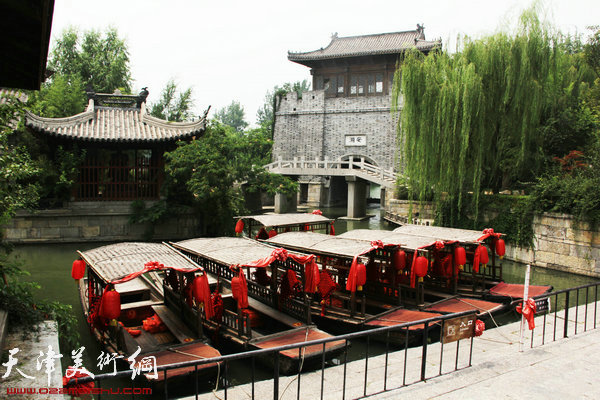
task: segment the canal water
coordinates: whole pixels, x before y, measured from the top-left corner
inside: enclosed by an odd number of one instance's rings
[[[81,345],[85,346],[84,357],[84,366],[94,373],[99,373],[97,366],[97,359],[103,349],[90,336],[86,321],[83,317],[76,284],[70,276],[71,264],[77,257],[77,250],[83,251],[103,245],[105,243],[78,243],[76,244],[41,244],[17,246],[12,256],[23,262],[23,269],[30,272],[29,280],[39,283],[42,289],[36,294],[40,298],[53,300],[72,305],[74,314],[77,318]],[[550,284],[557,290],[573,287],[596,281],[594,278],[541,268],[532,268],[531,277],[531,284]],[[395,229],[395,225],[384,220],[378,207],[369,208],[368,213],[373,215],[371,219],[360,221],[335,220],[335,230],[337,234],[354,229]],[[503,275],[506,283],[523,283],[525,265],[503,260]],[[230,365],[230,384],[239,384],[249,381],[251,374],[246,361]],[[358,359],[364,357],[366,350],[364,343],[353,343],[348,354],[349,359]],[[321,210],[328,218],[337,218],[345,215],[345,208],[329,208]],[[255,371],[255,379],[268,379],[272,372],[258,368]],[[126,380],[116,380],[106,384],[110,387],[123,387],[132,385]],[[63,356],[63,369],[70,363],[69,356],[72,349],[60,349]],[[369,355],[384,352],[384,347],[371,344],[369,348]],[[215,382],[208,382],[204,390],[208,391]],[[223,353],[227,353],[227,349],[221,349]]]

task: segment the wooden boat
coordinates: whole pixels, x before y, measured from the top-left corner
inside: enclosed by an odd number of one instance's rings
[[[211,301],[222,305],[220,310],[207,312],[208,300],[192,299],[187,296],[189,284],[197,277],[178,271],[178,285],[166,279],[164,288],[166,304],[181,309],[184,319],[190,323],[199,322],[206,333],[244,350],[263,349],[331,337],[310,323],[309,305],[304,298],[304,293],[293,287],[285,286],[289,276],[303,276],[305,265],[311,263],[314,257],[288,252],[245,238],[222,237],[218,238],[199,238],[170,244],[208,271],[214,282],[210,285]],[[281,373],[288,374],[320,364],[323,356],[323,345],[303,347],[301,352],[296,349],[279,352],[279,365]],[[331,360],[343,350],[344,340],[327,343],[324,357]],[[236,293],[237,281],[243,275],[248,294]],[[273,356],[261,359],[265,364],[272,365]]]
[[[82,306],[92,334],[103,346],[108,353],[115,353],[122,357],[123,361],[138,351],[136,360],[155,358],[155,366],[220,356],[219,351],[207,344],[206,339],[192,332],[173,311],[164,305],[160,277],[155,273],[163,268],[176,268],[187,271],[194,271],[198,268],[189,260],[166,245],[153,243],[120,243],[78,252],[87,267],[87,277],[79,280],[79,289]],[[111,287],[120,295],[120,310],[116,308],[114,320],[105,319],[100,308],[104,294],[106,300]],[[168,370],[167,379],[182,379],[195,372],[193,366]],[[198,365],[198,374],[203,377],[217,375],[217,363]],[[153,371],[146,371],[144,376],[156,382],[163,382],[164,374],[159,372],[155,378]],[[161,322],[148,326],[149,330],[144,329],[144,324],[152,319],[157,321],[155,315],[159,317]]]
[[[334,235],[334,230],[333,226],[334,220],[328,218],[322,215],[318,209],[310,213],[265,214],[244,216],[239,216],[235,217],[238,221],[236,225],[236,233],[244,233],[248,238],[265,239],[279,233],[294,231],[309,231],[330,234]]]
[[[393,254],[400,247],[396,244],[388,245],[362,240],[309,232],[288,232],[270,238],[265,242],[292,250],[315,254],[321,267],[321,276],[330,278],[336,285],[336,289],[328,294],[320,290],[311,301],[313,319],[319,324],[340,332],[345,332],[385,325],[397,325],[439,315],[433,313],[407,312],[407,306],[414,308],[419,300],[418,289],[402,288],[399,282],[408,281],[409,277],[404,270],[400,275],[391,260]],[[354,264],[358,260],[366,265],[366,281],[361,290],[348,290],[347,283]],[[403,331],[397,330],[389,339],[394,343],[404,345],[405,341]],[[411,336],[417,342],[423,326],[416,326],[411,329]],[[402,317],[388,318],[393,313],[402,314]],[[414,247],[421,243],[413,243]],[[410,344],[416,343],[411,339]]]

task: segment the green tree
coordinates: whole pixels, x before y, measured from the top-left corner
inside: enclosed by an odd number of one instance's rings
[[[588,41],[584,47],[584,51],[587,63],[591,66],[598,78],[600,78],[600,26],[590,26],[589,29],[593,31]]]
[[[55,74],[50,82],[42,84],[40,91],[32,92],[28,102],[30,110],[34,113],[41,116],[51,118],[57,118],[71,116],[79,113],[83,111],[87,103],[85,92],[81,79],[78,75],[67,75]]]
[[[540,130],[559,102],[576,107],[580,100],[580,89],[590,82],[589,69],[579,55],[581,48],[579,43],[545,28],[532,8],[522,15],[520,28],[513,36],[501,33],[475,41],[466,38],[461,50],[455,54],[444,52],[431,53],[426,57],[417,51],[409,52],[396,76],[394,88],[394,105],[397,110],[402,95],[404,101],[399,129],[403,171],[410,184],[410,189],[423,198],[433,189],[437,202],[450,202],[450,215],[440,223],[451,224],[464,215],[463,199],[472,191],[470,210],[477,221],[480,195],[484,189],[500,190],[522,182],[531,182],[543,169],[546,160]]]
[[[131,74],[129,62],[129,52],[125,40],[120,38],[116,29],[110,27],[103,33],[95,30],[85,31],[81,36],[75,28],[71,27],[64,31],[57,41],[52,51],[48,64],[48,69],[60,75],[71,77],[78,76],[85,87],[90,85],[94,91],[101,93],[113,93],[117,88],[126,93],[131,93]]]
[[[193,107],[192,88],[189,88],[182,92],[181,91],[177,97],[177,85],[173,79],[170,79],[161,93],[159,101],[150,105],[150,115],[169,121],[183,122],[190,119],[192,116],[191,108]]]
[[[24,147],[15,145],[15,130],[23,130],[23,123],[24,105],[19,99],[12,95],[5,95],[1,97],[0,106],[0,225],[6,224],[14,215],[17,209],[24,208],[30,208],[37,204],[39,187],[35,179],[39,171]]]
[[[237,101],[233,101],[230,105],[222,108],[218,110],[215,114],[215,119],[222,124],[229,126],[239,132],[243,131],[248,125],[244,118],[245,118],[245,114],[243,106]]]
[[[202,234],[212,236],[231,233],[233,228],[232,217],[245,211],[243,205],[243,194],[241,190],[241,183],[246,182],[251,190],[263,190],[270,193],[277,191],[287,194],[297,192],[297,185],[287,178],[270,173],[262,168],[271,146],[270,140],[261,129],[243,133],[214,121],[208,127],[203,137],[188,143],[181,142],[176,150],[165,154],[166,162],[165,169],[168,177],[166,185],[169,201],[182,202],[193,206],[203,223]]]

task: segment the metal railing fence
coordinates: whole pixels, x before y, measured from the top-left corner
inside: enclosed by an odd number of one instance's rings
[[[220,384],[222,399],[227,400],[230,392],[234,386],[229,384],[229,371],[231,363],[238,360],[246,360],[252,366],[251,387],[251,399],[257,398],[254,370],[257,357],[269,356],[273,358],[272,380],[272,398],[277,400],[281,399],[280,351],[297,349],[300,358],[304,347],[319,345],[323,347],[320,365],[320,399],[324,398],[325,371],[329,368],[341,368],[342,380],[340,398],[360,398],[400,388],[466,368],[472,366],[473,337],[456,341],[455,350],[450,345],[439,341],[440,327],[446,320],[473,315],[473,311],[465,311],[392,326],[388,326],[321,339],[265,349],[256,350],[204,359],[194,360],[167,365],[158,366],[157,371],[163,375],[163,398],[168,399],[170,395],[169,372],[176,368],[193,367],[194,393],[189,394],[197,399],[204,394],[198,392],[199,367],[206,364],[219,363]],[[94,381],[97,391],[102,389],[102,382],[109,379],[131,377],[132,369],[112,373],[98,374],[93,377],[78,378],[77,384]],[[344,348],[339,358],[340,365],[326,368],[326,343],[344,340]],[[365,354],[353,363],[348,358],[348,351],[351,341],[366,340]],[[369,379],[369,361],[373,364],[373,371],[383,370],[383,385],[377,390]],[[293,378],[297,380],[296,399],[303,398],[305,388],[302,384],[302,370]],[[362,373],[363,377],[359,388],[356,381],[349,382],[347,378],[351,368]],[[384,354],[371,354],[374,340],[384,344]],[[461,341],[469,341],[469,346],[461,352]],[[139,391],[131,390],[131,398],[135,399]],[[454,357],[448,368],[447,357]],[[147,398],[147,394],[142,394],[138,398]],[[96,392],[98,400],[103,394]],[[403,368],[400,376],[398,367]],[[309,398],[316,398],[313,392]],[[359,363],[364,359],[364,367]],[[428,363],[428,357],[434,360]],[[415,327],[423,328],[415,331]],[[327,397],[332,398],[329,391]],[[439,353],[439,358],[433,358]],[[415,346],[415,339],[419,342]],[[265,398],[263,393],[260,398]]]

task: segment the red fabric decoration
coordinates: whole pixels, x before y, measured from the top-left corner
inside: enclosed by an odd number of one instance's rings
[[[167,330],[166,326],[159,317],[159,316],[155,314],[150,317],[149,317],[142,321],[142,328],[146,331],[152,333],[156,333],[163,332]]]
[[[241,219],[240,219],[236,222],[235,229],[235,233],[238,234],[242,233],[244,229],[244,221]]]
[[[309,231],[310,229],[310,228],[309,224],[305,224],[303,228],[303,231]]]
[[[474,253],[473,260],[472,266],[473,264],[473,270],[475,273],[479,273],[479,269],[480,259],[481,255],[479,250],[479,246],[475,249]]]
[[[505,254],[505,241],[502,239],[498,239],[495,244],[496,254],[502,259]]]
[[[415,275],[418,277],[425,277],[427,274],[428,266],[428,262],[427,258],[423,256],[420,256],[416,258],[415,263]]]
[[[516,310],[518,313],[523,315],[528,322],[529,329],[532,330],[535,328],[535,323],[534,319],[536,311],[536,306],[535,302],[531,297],[523,304],[517,305]]]
[[[318,267],[314,259],[310,262],[305,264],[305,269],[304,273],[305,279],[304,289],[306,293],[315,293],[316,289],[320,282],[320,276]]]
[[[406,253],[402,250],[398,250],[393,254],[392,263],[394,269],[398,272],[402,270],[406,267]]]
[[[466,263],[466,252],[464,248],[460,246],[454,249],[454,261],[455,265],[460,266],[464,266]]]
[[[143,266],[145,267],[141,270],[130,274],[122,278],[114,280],[108,283],[116,284],[123,283],[134,279],[143,274],[151,271],[158,270],[170,269],[182,272],[187,272],[204,271],[205,270],[201,267],[195,269],[183,268],[171,267],[167,267],[160,263],[156,261],[150,261]]]
[[[313,210],[312,213],[314,215],[322,215],[322,211],[317,209],[318,210]]]
[[[85,271],[86,265],[85,261],[81,259],[78,259],[73,262],[72,267],[71,275],[73,279],[77,281],[81,279],[85,276]]]
[[[223,301],[221,294],[217,291],[218,289],[211,295],[212,304],[213,302],[214,317],[213,319],[218,323],[222,323],[222,317],[224,308]]]
[[[108,290],[108,285],[104,291],[101,300],[99,313],[100,317],[105,318],[110,320],[117,319],[120,315],[121,309],[120,294],[115,290]]]
[[[231,279],[231,286],[233,297],[237,302],[239,308],[243,309],[248,307],[248,292],[246,279],[242,268],[239,268],[238,276]]]
[[[482,321],[478,319],[477,318],[475,325],[475,336],[481,336],[485,330],[485,323]]]
[[[330,235],[335,236],[335,230],[333,221],[330,225]]]
[[[92,390],[95,386],[95,382],[92,381],[83,383],[78,383],[78,379],[81,378],[91,376],[86,373],[78,369],[73,366],[69,366],[65,372],[65,376],[63,376],[62,380],[64,388],[74,388],[76,394],[90,394]]]
[[[329,301],[330,297],[333,292],[338,286],[333,280],[330,274],[327,271],[323,270],[320,273],[320,281],[318,285],[318,290],[321,296],[321,316],[325,316],[325,304]]]
[[[271,238],[277,235],[277,231],[275,229],[271,229],[268,233],[268,237]]]
[[[203,303],[204,310],[206,319],[211,319],[214,315],[214,310],[212,302],[210,289],[207,275],[203,273],[203,275],[195,277],[193,283],[193,293],[194,297],[198,303]]]

